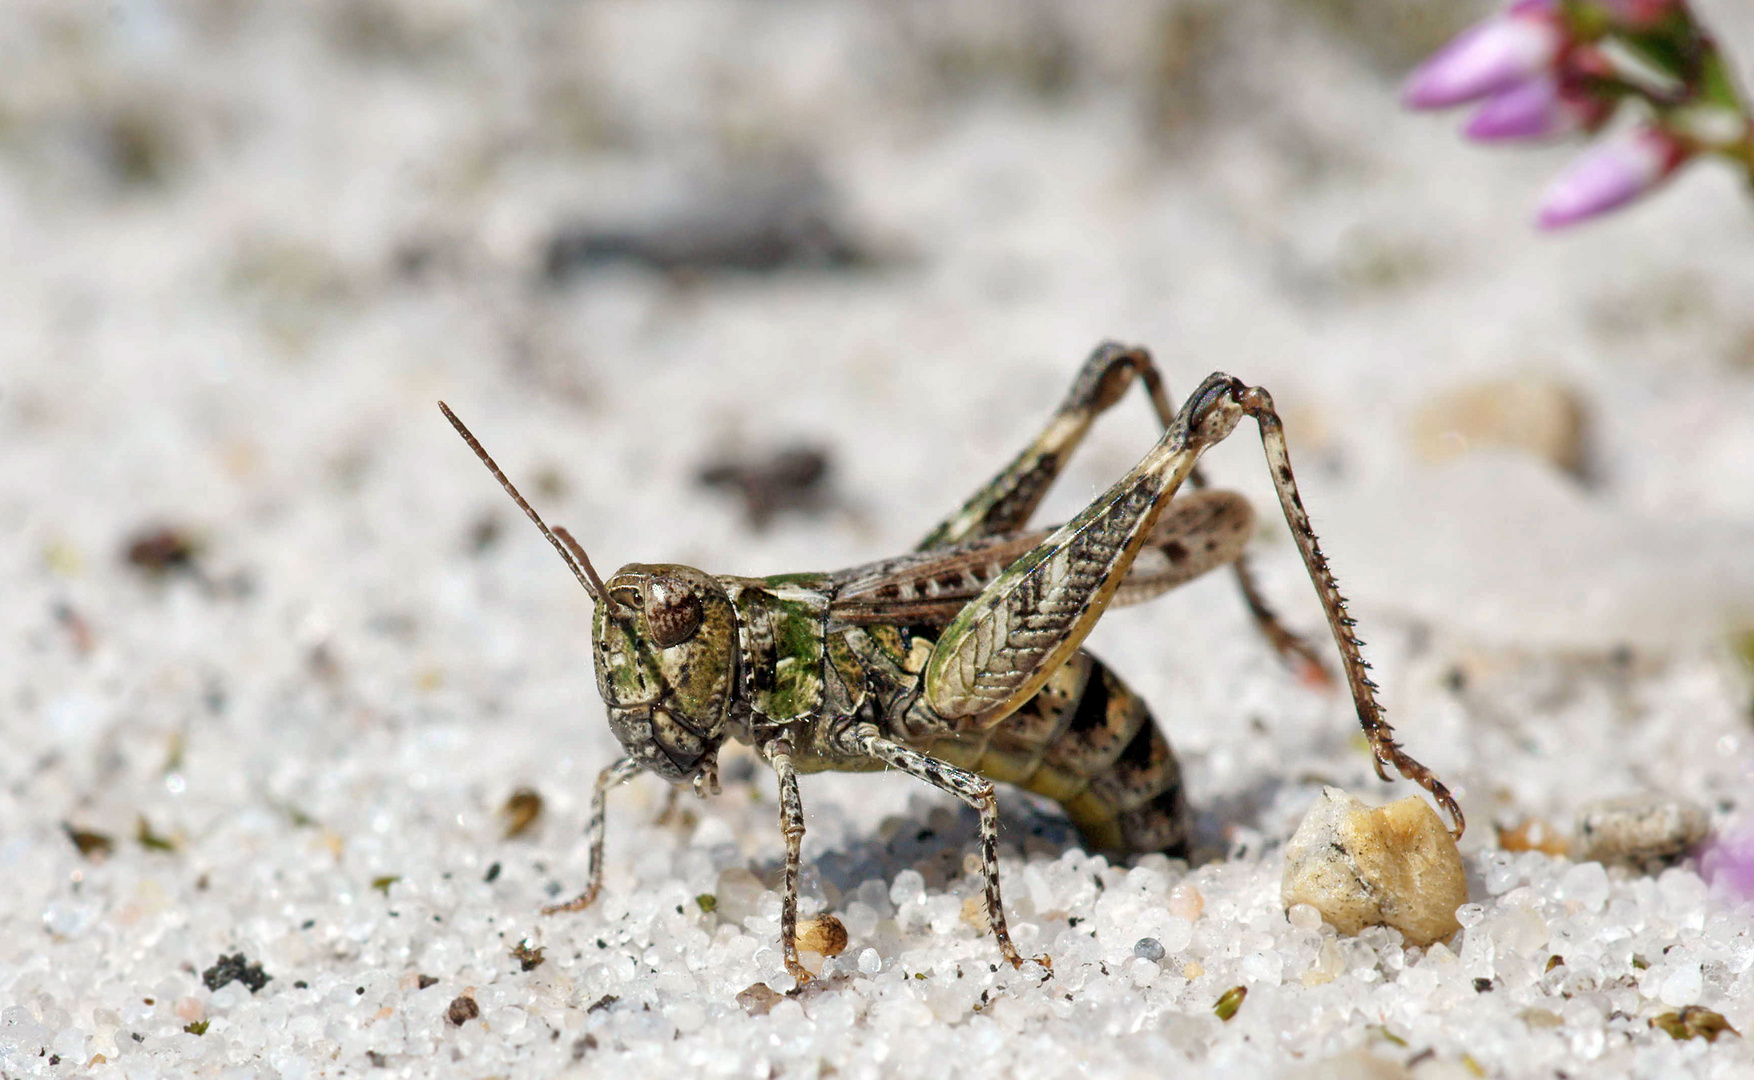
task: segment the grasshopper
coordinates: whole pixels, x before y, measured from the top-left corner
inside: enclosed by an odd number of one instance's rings
[[[1163,379],[1145,349],[1105,342],[1088,358],[1063,402],[1035,441],[908,554],[836,572],[752,578],[714,575],[683,565],[632,563],[604,581],[570,532],[549,528],[449,407],[439,406],[470,447],[557,550],[594,602],[593,649],[599,691],[625,755],[602,771],[594,786],[589,823],[589,881],[579,897],[546,912],[583,910],[601,891],[607,791],[645,771],[702,795],[718,792],[717,753],[728,738],[749,744],[777,775],[785,855],[781,939],[785,966],[800,986],[812,976],[798,961],[796,933],[800,847],[805,828],[796,777],[803,772],[899,769],[957,797],[978,811],[987,914],[998,948],[1014,967],[1025,963],[1008,934],[1000,887],[995,781],[1012,784],[1058,801],[1091,849],[1111,853],[1185,850],[1189,819],[1178,763],[1143,702],[1080,645],[1108,606],[1141,602],[1218,566],[1231,565],[1258,625],[1281,654],[1320,669],[1312,650],[1279,624],[1254,587],[1243,551],[1252,527],[1252,508],[1240,494],[1205,489],[1195,462],[1248,417],[1257,422],[1279,502],[1328,620],[1379,777],[1389,765],[1430,792],[1462,832],[1465,819],[1443,783],[1399,747],[1375,697],[1352,619],[1319,547],[1294,480],[1280,420],[1266,391],[1214,372],[1175,410]],[[1165,430],[1137,465],[1068,522],[1053,529],[1027,530],[1027,521],[1097,417],[1119,401],[1135,381],[1142,383]]]

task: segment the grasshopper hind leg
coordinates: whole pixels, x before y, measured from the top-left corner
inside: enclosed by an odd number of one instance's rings
[[[1063,400],[1040,433],[1017,457],[969,498],[965,504],[934,527],[916,548],[920,551],[1023,529],[1097,419],[1123,398],[1136,379],[1141,384],[1164,431],[1170,429],[1177,415],[1166,382],[1146,348],[1104,341],[1086,359]],[[1306,680],[1329,686],[1334,678],[1313,647],[1281,621],[1257,585],[1248,556],[1240,552],[1229,560],[1240,594],[1259,631],[1279,656]],[[1206,488],[1207,483],[1197,468],[1188,478],[1191,489]]]
[[[1106,492],[991,581],[942,631],[925,666],[921,694],[902,719],[908,731],[924,735],[991,730],[1033,698],[1073,655],[1121,586],[1159,517],[1204,450],[1228,437],[1246,417],[1256,420],[1281,507],[1328,620],[1360,721],[1385,780],[1387,765],[1426,788],[1451,817],[1458,837],[1465,824],[1453,797],[1429,770],[1402,751],[1383,715],[1349,615],[1297,492],[1280,420],[1266,391],[1215,372],[1193,393],[1155,448]]]
[[[1261,387],[1245,387],[1233,380],[1224,393],[1231,404],[1256,421],[1270,472],[1285,517],[1328,620],[1362,729],[1371,746],[1379,779],[1388,780],[1387,767],[1392,765],[1403,777],[1424,787],[1452,818],[1452,834],[1459,840],[1465,829],[1465,817],[1448,789],[1429,768],[1405,753],[1395,738],[1375,694],[1379,688],[1366,674],[1371,665],[1362,656],[1363,643],[1354,630],[1355,624],[1320,546],[1296,485],[1281,422],[1269,393]],[[1206,381],[1210,387],[1219,376],[1215,375]]]

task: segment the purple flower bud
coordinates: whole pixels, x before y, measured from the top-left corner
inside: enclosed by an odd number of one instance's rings
[[[1754,829],[1744,828],[1739,832],[1714,838],[1702,854],[1700,865],[1701,875],[1716,885],[1725,885],[1734,893],[1744,898],[1754,899]]]
[[[1465,136],[1478,141],[1537,139],[1566,134],[1575,129],[1571,114],[1560,107],[1557,78],[1550,74],[1543,74],[1499,91],[1488,98],[1473,115],[1463,129]]]
[[[1408,107],[1423,109],[1443,108],[1470,101],[1513,87],[1552,67],[1567,40],[1552,3],[1534,0],[1514,5],[1510,10],[1481,22],[1455,38],[1417,68],[1403,85],[1403,101]]]
[[[1477,141],[1526,140],[1550,138],[1596,128],[1613,108],[1612,100],[1591,96],[1586,91],[1564,87],[1556,75],[1542,74],[1493,94],[1479,107],[1464,128],[1464,135]]]
[[[1543,230],[1564,227],[1619,207],[1658,187],[1689,155],[1688,149],[1672,135],[1659,129],[1642,126],[1591,147],[1551,184],[1543,196],[1537,214],[1537,223]]]

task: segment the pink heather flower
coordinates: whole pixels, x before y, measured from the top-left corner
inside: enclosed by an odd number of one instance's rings
[[[1488,98],[1473,115],[1463,129],[1466,137],[1480,141],[1531,139],[1545,138],[1569,133],[1577,127],[1571,114],[1561,108],[1557,78],[1550,74],[1542,74],[1499,91]]]
[[[1537,224],[1545,230],[1563,227],[1623,206],[1659,186],[1689,156],[1689,150],[1672,135],[1656,128],[1640,127],[1599,143],[1586,151],[1548,187],[1537,210]]]
[[[1544,73],[1495,93],[1480,106],[1463,129],[1464,135],[1477,141],[1526,140],[1551,138],[1593,128],[1605,119],[1612,106],[1612,101],[1564,89],[1556,75]]]
[[[1724,884],[1743,898],[1754,899],[1754,829],[1745,828],[1738,833],[1719,836],[1713,839],[1701,856],[1700,869],[1701,875],[1714,884]]]
[[[1505,90],[1553,67],[1567,40],[1553,3],[1540,0],[1525,0],[1463,32],[1414,70],[1403,87],[1403,102],[1410,107],[1422,109],[1446,108]]]

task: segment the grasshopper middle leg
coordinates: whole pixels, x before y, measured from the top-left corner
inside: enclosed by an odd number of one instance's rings
[[[814,977],[799,961],[797,943],[797,904],[802,840],[806,830],[790,742],[783,738],[777,738],[761,746],[760,752],[775,771],[779,783],[781,826],[786,848],[782,895],[781,936],[784,965],[800,987]]]
[[[859,753],[881,761],[953,794],[979,813],[986,904],[991,929],[1004,957],[1015,967],[1020,967],[1025,960],[1011,941],[1002,902],[998,862],[998,809],[993,782],[972,772],[882,737],[875,724],[863,724],[851,734],[851,742]],[[1035,961],[1051,970],[1051,960],[1046,956],[1037,956]]]

